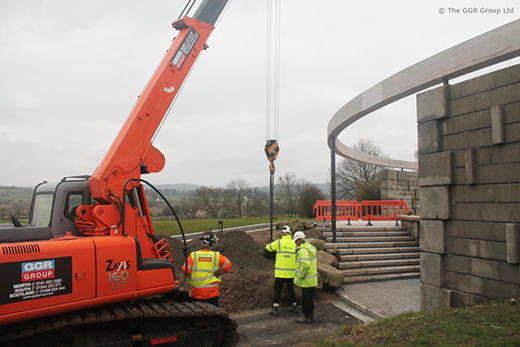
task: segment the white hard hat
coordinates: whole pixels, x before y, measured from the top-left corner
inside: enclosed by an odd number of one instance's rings
[[[293,240],[295,241],[299,239],[304,239],[306,238],[305,234],[301,231],[296,231],[293,236]]]
[[[207,235],[202,235],[200,238],[201,243],[209,245],[210,247],[217,243],[218,241],[217,237],[213,234],[205,234]]]
[[[286,235],[287,235],[291,234],[291,230],[289,226],[285,225],[281,228],[281,232]]]

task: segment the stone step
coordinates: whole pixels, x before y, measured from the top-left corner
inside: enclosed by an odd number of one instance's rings
[[[357,276],[375,275],[384,274],[405,273],[416,272],[420,272],[420,265],[408,265],[406,266],[379,267],[364,268],[341,270],[341,272],[346,276],[344,277]]]
[[[338,228],[336,232],[336,242],[332,242],[334,236],[330,229],[322,228],[322,232],[326,242],[326,249],[337,249],[340,255],[341,260],[338,264],[338,268],[344,275],[344,284],[407,278],[420,277],[420,252],[419,241],[412,236],[405,228],[399,226],[393,227],[359,226],[360,225]]]
[[[420,272],[411,272],[409,273],[397,273],[389,274],[371,275],[359,276],[345,277],[344,284],[348,284],[368,282],[372,282],[392,280],[401,279],[416,278],[420,277]]]
[[[417,242],[413,236],[407,235],[409,236],[384,236],[378,237],[380,236],[362,237],[336,237],[336,243],[342,243],[365,242],[389,242],[406,241],[410,241]],[[333,237],[326,237],[324,241],[333,242]]]
[[[365,261],[376,260],[400,259],[420,258],[420,252],[397,252],[395,253],[373,254],[367,254],[345,255],[341,256],[341,262]]]
[[[414,265],[420,265],[420,258],[412,258],[410,259],[399,259],[377,260],[360,261],[348,262],[340,262],[338,265],[338,269],[342,270],[345,269],[354,269],[369,268],[382,267],[380,268],[387,267],[405,266]]]
[[[384,248],[389,247],[387,248],[394,247],[411,247],[418,246],[420,242],[413,240],[415,241],[402,241],[380,242],[356,242],[340,243],[325,243],[325,247],[328,249],[338,248],[338,249],[361,248]]]
[[[419,246],[403,247],[390,247],[380,248],[376,247],[370,248],[358,248],[342,249],[338,249],[341,256],[346,255],[352,255],[357,254],[355,255],[368,254],[385,254],[389,253],[412,252],[419,252],[420,250]],[[329,249],[331,248],[326,248]]]
[[[336,237],[366,237],[379,236],[377,237],[384,236],[410,236],[410,233],[407,231],[362,231],[364,232],[358,231],[360,232],[336,232]],[[333,238],[333,232],[328,232],[322,232],[322,235],[327,238]]]

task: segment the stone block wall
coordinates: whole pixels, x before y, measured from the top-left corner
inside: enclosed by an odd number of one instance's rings
[[[403,200],[414,214],[418,214],[419,208],[419,184],[418,173],[414,171],[407,171],[384,169],[381,173],[381,200]]]
[[[419,169],[421,232],[421,309],[434,310],[443,307],[459,307],[466,304],[491,299],[520,298],[520,64],[453,85],[444,85],[417,95],[417,112],[419,139]]]

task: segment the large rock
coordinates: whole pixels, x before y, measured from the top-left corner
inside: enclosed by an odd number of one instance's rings
[[[279,231],[284,225],[288,225],[291,229],[292,233],[299,230],[304,230],[304,227],[302,223],[297,219],[294,219],[290,220],[283,220],[276,223],[276,227]]]
[[[331,255],[335,257],[337,261],[335,262],[338,263],[341,261],[341,254],[338,248],[336,247],[337,248],[329,249],[327,252]]]
[[[305,230],[304,232],[307,238],[323,239],[324,239],[322,232],[318,230]]]
[[[311,222],[301,221],[297,219],[292,219],[288,220],[283,220],[276,223],[276,228],[280,230],[284,225],[288,225],[293,233],[296,231],[300,231],[313,230],[314,228],[314,222]]]
[[[337,268],[338,261],[336,257],[335,256],[321,250],[317,252],[317,262],[320,263],[336,268]]]
[[[316,247],[317,251],[324,251],[325,249],[325,241],[323,240],[311,238],[307,238],[304,240],[308,242],[311,244],[315,247]]]
[[[343,287],[344,277],[343,273],[339,270],[331,266],[317,262],[317,266],[319,274],[324,286],[328,286],[334,288],[339,288]]]

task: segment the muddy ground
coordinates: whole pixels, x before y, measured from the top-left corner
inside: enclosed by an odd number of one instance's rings
[[[352,326],[360,322],[344,310],[334,290],[326,289],[315,293],[315,323],[303,325],[295,322],[294,318],[302,315],[292,313],[287,310],[288,302],[281,301],[283,306],[278,317],[274,317],[267,314],[272,304],[272,293],[271,286],[274,276],[274,260],[267,259],[260,252],[270,240],[270,231],[267,229],[253,232],[235,231],[228,231],[219,239],[217,250],[230,259],[232,263],[232,268],[230,272],[223,275],[219,305],[228,312],[238,323],[238,330],[241,336],[241,340],[237,346],[254,346],[258,347],[269,346],[290,346],[300,342],[316,340],[330,335],[337,329],[346,324]],[[181,267],[184,262],[183,255],[183,243],[179,240],[169,238],[174,258],[175,270],[178,277],[183,278],[181,274]],[[189,252],[196,250],[200,245],[199,238],[188,243]],[[189,290],[189,284],[184,284],[183,288]]]
[[[231,313],[240,313],[251,310],[270,308],[272,304],[272,295],[271,286],[274,276],[274,259],[267,259],[260,252],[270,240],[270,233],[269,229],[252,232],[247,232],[235,230],[227,232],[219,238],[216,249],[231,260],[232,266],[231,272],[223,274],[220,291],[219,306]],[[183,255],[183,244],[180,240],[164,237],[169,240],[174,258],[175,270],[178,278],[183,278],[181,267],[185,262]],[[330,301],[336,294],[331,290],[326,289],[316,293],[315,299],[317,303]],[[201,246],[198,238],[187,243],[189,252],[196,250]],[[183,287],[189,291],[189,286],[186,282]]]

